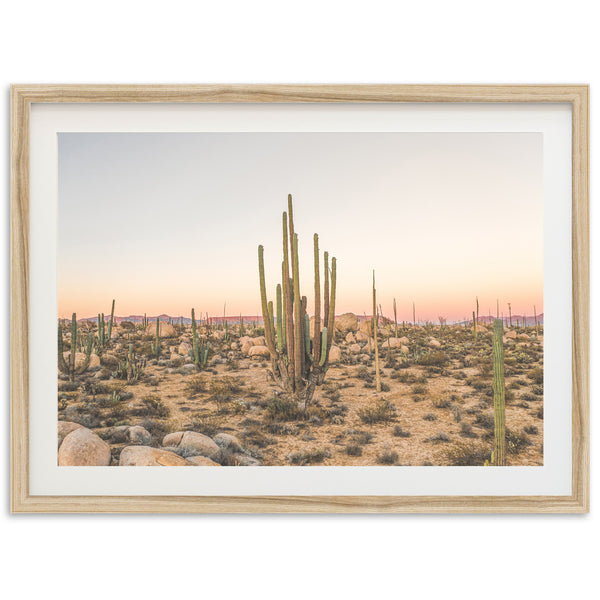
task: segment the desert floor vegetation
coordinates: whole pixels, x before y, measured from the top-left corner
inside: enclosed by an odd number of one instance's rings
[[[96,321],[59,321],[60,350],[65,363],[58,375],[59,464],[79,464],[74,445],[64,443],[78,428],[93,432],[100,458],[84,464],[140,465],[155,464],[234,466],[255,465],[307,465],[474,466],[489,463],[494,446],[494,404],[491,326],[478,322],[476,338],[468,325],[398,325],[380,316],[376,347],[368,322],[348,313],[337,318],[325,380],[305,407],[285,392],[269,374],[270,358],[261,323],[218,322],[200,318],[194,327],[181,321],[111,322],[109,328]],[[543,327],[514,327],[504,329],[504,353],[506,465],[543,465]],[[378,391],[374,348],[379,354],[380,391]]]

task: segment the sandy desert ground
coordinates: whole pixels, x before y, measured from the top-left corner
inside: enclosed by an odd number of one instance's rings
[[[241,332],[239,324],[199,326],[201,340],[210,342],[206,367],[199,370],[190,357],[191,326],[160,322],[160,351],[157,359],[153,352],[157,326],[122,322],[112,328],[111,338],[102,349],[95,348],[86,371],[71,378],[58,372],[59,464],[252,466],[257,465],[482,465],[490,459],[494,433],[492,378],[492,328],[478,323],[476,340],[471,325],[398,325],[382,322],[378,334],[382,389],[380,394],[375,389],[374,343],[369,320],[361,323],[350,313],[336,318],[336,336],[324,385],[319,387],[311,404],[304,412],[284,395],[269,376],[270,362],[261,328],[246,324]],[[509,328],[504,331],[507,465],[543,465],[543,336],[541,327]],[[86,336],[98,336],[96,323],[79,322],[78,333],[82,352]],[[64,340],[63,351],[68,364],[71,326],[69,319],[62,326]],[[138,372],[126,371],[128,355]],[[77,365],[84,362],[85,353],[76,353]]]

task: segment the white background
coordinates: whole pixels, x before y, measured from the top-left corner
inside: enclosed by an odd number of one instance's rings
[[[600,520],[592,479],[592,514],[581,516],[8,516],[8,387],[6,383],[2,447],[5,491],[0,523],[2,592],[20,598],[76,598],[175,597],[184,594],[201,597],[292,598],[414,597],[419,598],[593,598],[597,593]],[[163,82],[492,83],[588,82],[592,84],[592,142],[596,140],[598,97],[594,92],[600,80],[596,56],[599,50],[596,7],[592,1],[483,3],[479,1],[313,2],[200,2],[39,2],[13,0],[3,7],[0,34],[3,115],[2,174],[8,207],[8,84],[12,82],[137,83]],[[2,309],[8,320],[8,211],[6,207],[3,245],[6,289]],[[8,380],[8,343],[4,343],[2,369]],[[592,440],[599,434],[596,414],[592,408]],[[596,215],[592,210],[592,239],[599,230]],[[592,445],[592,465],[596,465],[597,445]],[[592,339],[598,335],[597,322],[592,320]],[[595,347],[592,343],[592,371],[595,363]],[[596,383],[592,379],[592,405]]]

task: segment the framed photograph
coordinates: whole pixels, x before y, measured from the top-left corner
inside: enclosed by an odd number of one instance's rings
[[[11,272],[12,511],[17,512],[501,512],[585,512],[589,510],[589,364],[588,87],[584,85],[16,85],[12,87]]]

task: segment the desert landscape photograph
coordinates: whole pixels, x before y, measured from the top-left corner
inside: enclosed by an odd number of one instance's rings
[[[249,133],[59,133],[57,373],[58,466],[482,466],[542,466],[544,457],[543,157],[540,133]]]

